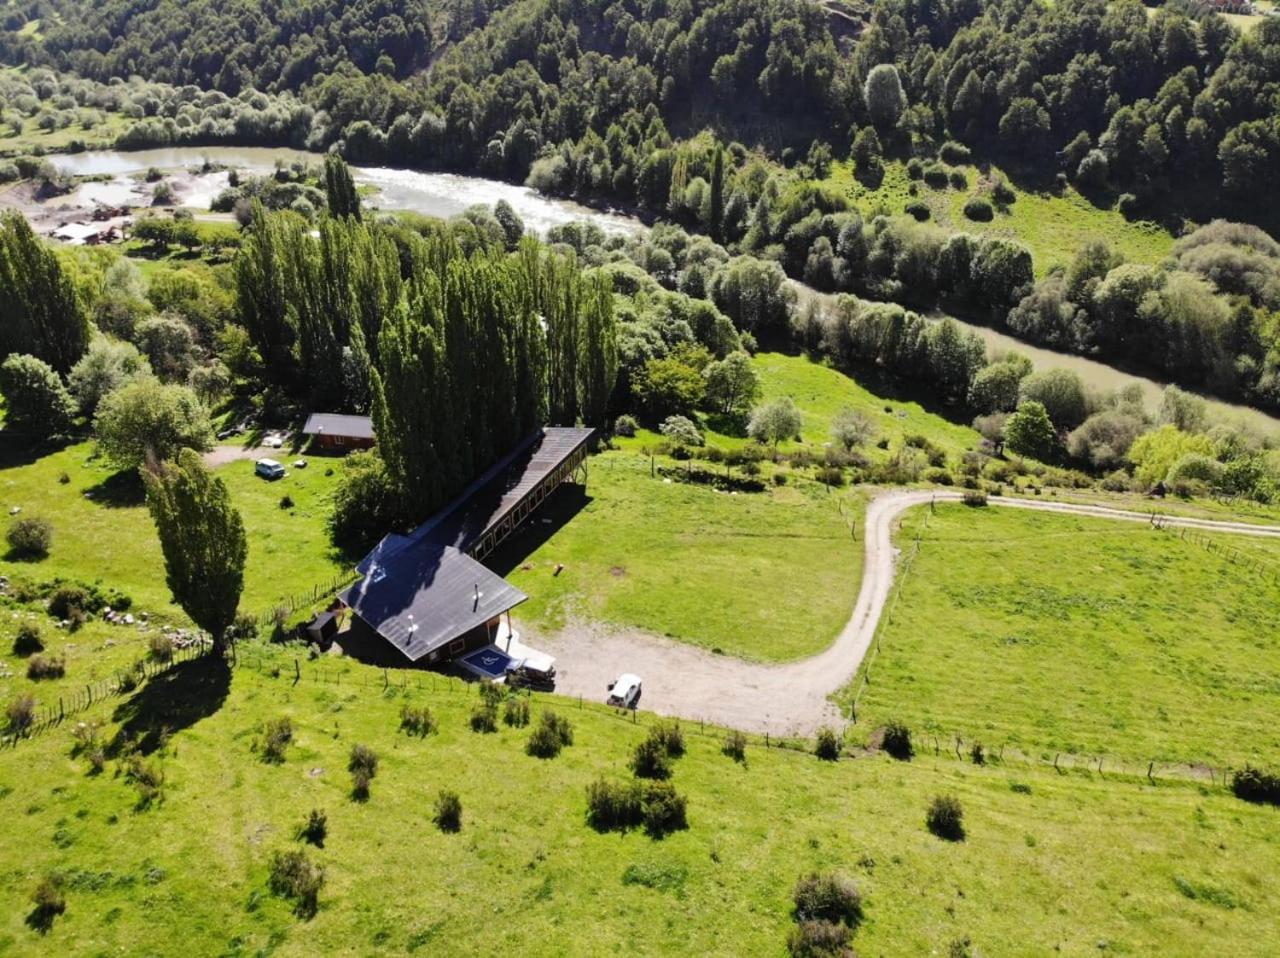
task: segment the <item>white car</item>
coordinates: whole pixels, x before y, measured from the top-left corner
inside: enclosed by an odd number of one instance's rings
[[[636,675],[629,673],[623,673],[610,683],[607,704],[614,707],[633,709],[637,707],[641,694],[641,679]]]
[[[277,433],[268,433],[262,441],[262,445],[268,448],[278,449],[283,447],[286,438],[281,434]]]

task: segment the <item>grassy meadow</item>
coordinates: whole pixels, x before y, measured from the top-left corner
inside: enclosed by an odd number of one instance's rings
[[[1045,276],[1054,268],[1068,266],[1076,251],[1088,241],[1101,239],[1130,262],[1157,263],[1171,252],[1174,237],[1158,223],[1126,220],[1114,206],[1114,196],[1104,205],[1096,204],[1070,186],[1060,194],[1023,187],[1006,177],[1017,199],[988,223],[976,222],[964,216],[963,207],[968,200],[984,192],[984,179],[994,179],[1000,170],[990,166],[985,173],[974,165],[958,165],[968,181],[967,189],[936,189],[916,180],[918,195],[911,197],[905,163],[899,160],[886,160],[883,180],[874,188],[855,179],[851,161],[834,163],[825,184],[844,194],[863,215],[901,214],[908,201],[919,200],[930,206],[931,221],[945,228],[979,234],[990,234],[1020,241],[1032,251],[1037,278]]]
[[[127,700],[102,703],[83,719],[100,722],[103,743],[168,726],[168,742],[145,760],[163,771],[163,797],[144,810],[114,758],[95,776],[71,752],[70,723],[0,754],[0,811],[8,822],[0,892],[0,952],[13,955],[110,953],[265,954],[593,955],[603,953],[783,956],[794,881],[812,869],[838,869],[855,879],[864,894],[866,919],[853,940],[861,955],[943,954],[967,937],[974,954],[1203,954],[1229,941],[1232,955],[1273,954],[1280,846],[1275,810],[1242,804],[1220,789],[971,764],[931,756],[900,764],[882,755],[826,763],[805,752],[749,745],[742,765],[721,754],[721,734],[687,729],[688,754],[676,762],[673,783],[688,800],[688,828],[657,841],[640,832],[598,834],[585,823],[585,787],[599,777],[625,780],[627,758],[651,719],[642,713],[638,726],[604,708],[536,697],[532,717],[552,706],[573,723],[574,743],[553,760],[534,759],[523,752],[529,728],[476,735],[466,725],[476,697],[440,683],[383,691],[381,677],[347,661],[303,662],[301,681],[294,685],[291,649],[243,649],[235,671],[195,662],[152,682]],[[325,846],[306,850],[326,872],[316,916],[302,919],[268,889],[268,862],[274,852],[299,847],[295,832],[313,808],[327,813]],[[964,806],[967,839],[954,845],[931,836],[923,825],[925,806],[938,793],[955,794]],[[33,887],[50,873],[63,878],[67,909],[43,935],[27,924]],[[346,761],[355,742],[373,747],[380,760],[367,802],[352,801]],[[265,721],[288,716],[294,733],[282,764],[266,764],[254,747]],[[457,791],[463,807],[461,833],[443,834],[431,822],[434,798],[443,787]],[[431,707],[440,731],[422,740],[396,731],[404,701]]]
[[[918,533],[922,543],[901,586],[897,606],[881,625],[880,649],[859,702],[859,727],[871,729],[894,717],[946,744],[957,736],[995,748],[1005,744],[1051,760],[1056,752],[1110,756],[1145,764],[1149,760],[1239,766],[1248,761],[1270,766],[1280,754],[1280,733],[1273,720],[1280,702],[1280,561],[1273,541],[1230,536],[1213,539],[1251,561],[1234,563],[1173,531],[1155,531],[1145,525],[991,508],[982,511],[947,503],[932,513],[920,509],[906,517],[898,540],[905,553]]]
[[[95,455],[93,444],[85,441],[33,459],[27,452],[0,446],[0,508],[7,514],[18,507],[21,517],[39,516],[51,520],[55,532],[50,556],[38,562],[18,561],[0,555],[0,574],[44,581],[60,577],[117,589],[132,596],[135,608],[182,619],[182,612],[170,604],[159,543],[136,476],[120,473]],[[305,470],[291,469],[287,478],[270,484],[254,475],[252,459],[232,462],[217,468],[244,520],[250,542],[242,607],[257,614],[269,610],[278,600],[328,581],[351,566],[329,544],[326,524],[330,494],[337,480],[337,461],[316,456]],[[292,507],[282,509],[281,500],[287,495],[294,501]]]

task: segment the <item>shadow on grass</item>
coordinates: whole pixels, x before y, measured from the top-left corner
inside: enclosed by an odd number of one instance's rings
[[[42,935],[48,934],[52,927],[57,916],[61,914],[64,909],[46,904],[41,904],[36,906],[26,915],[25,922],[28,927]]]
[[[518,568],[536,551],[567,524],[592,501],[586,487],[572,482],[560,486],[522,526],[486,559],[485,563],[494,573],[505,577]]]
[[[48,456],[60,451],[80,439],[74,438],[66,438],[55,440],[33,440],[30,436],[14,432],[6,427],[0,430],[0,470],[30,465]]]
[[[85,494],[92,502],[111,508],[127,508],[141,506],[145,501],[145,489],[140,473],[135,468],[116,472],[94,485],[85,489]]]
[[[203,719],[215,715],[226,699],[230,689],[230,667],[225,657],[215,652],[181,663],[147,681],[127,700],[118,705],[111,718],[121,724],[108,751],[114,757],[128,744],[135,743],[141,755],[149,755],[156,751],[167,736],[191,727]]]

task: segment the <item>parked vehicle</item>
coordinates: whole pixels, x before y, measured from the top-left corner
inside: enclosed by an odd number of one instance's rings
[[[607,704],[614,707],[633,709],[637,707],[641,694],[641,681],[639,677],[630,673],[623,673],[610,683]]]
[[[275,460],[267,458],[263,458],[256,461],[255,466],[255,474],[269,480],[276,480],[284,477],[286,473],[285,468],[281,463]]]

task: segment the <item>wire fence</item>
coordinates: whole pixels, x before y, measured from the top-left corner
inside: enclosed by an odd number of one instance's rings
[[[208,639],[200,638],[191,644],[174,649],[168,661],[141,659],[130,668],[117,671],[111,676],[59,694],[56,703],[52,700],[33,708],[29,715],[18,723],[19,727],[0,737],[0,748],[17,746],[20,741],[34,737],[60,725],[69,717],[85,711],[95,704],[134,691],[141,683],[165,673],[179,665],[209,654],[212,644]],[[10,715],[10,726],[15,723]]]
[[[1165,532],[1172,536],[1199,546],[1208,552],[1234,565],[1240,566],[1260,575],[1274,584],[1280,585],[1280,565],[1243,552],[1221,541],[1201,533],[1192,527],[1170,525],[1168,517],[1158,514],[1152,514],[1151,527],[1158,531]]]
[[[308,609],[323,600],[330,598],[355,581],[358,577],[354,570],[337,574],[328,581],[315,584],[311,589],[280,598],[270,609],[259,614],[253,621],[259,630],[288,618],[301,609]]]

